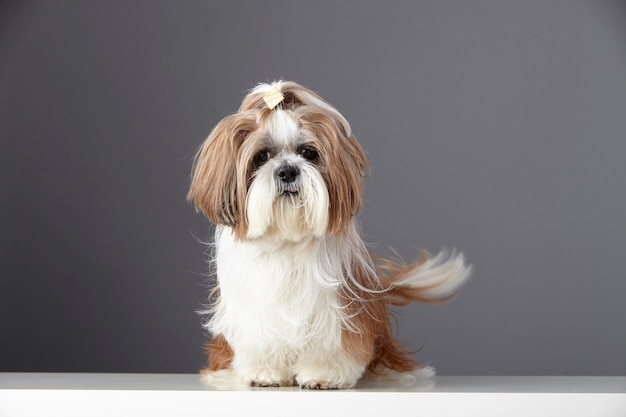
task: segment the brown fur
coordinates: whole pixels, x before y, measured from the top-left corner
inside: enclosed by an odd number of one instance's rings
[[[327,185],[330,199],[330,215],[328,233],[343,233],[349,225],[352,218],[360,209],[362,204],[362,182],[368,167],[368,163],[364,153],[353,134],[348,135],[340,127],[340,123],[333,119],[327,112],[307,110],[296,111],[303,128],[314,140],[313,144],[320,152],[322,163],[319,169]]]
[[[390,309],[391,305],[402,306],[414,301],[437,303],[445,301],[453,296],[438,300],[432,300],[421,295],[419,291],[411,288],[394,286],[394,282],[399,280],[412,269],[421,264],[427,259],[428,255],[424,254],[412,264],[406,265],[383,258],[375,258],[381,272],[381,278],[373,281],[355,262],[353,266],[355,277],[360,285],[368,287],[373,282],[381,282],[374,288],[368,288],[376,292],[364,291],[354,286],[341,290],[348,315],[353,316],[350,329],[344,328],[342,334],[342,346],[345,351],[350,353],[352,358],[367,365],[367,370],[373,373],[380,373],[384,368],[402,372],[410,371],[422,367],[413,357],[411,352],[406,350],[394,337],[391,324],[393,318]],[[228,368],[233,360],[234,352],[222,335],[217,335],[205,343],[205,351],[208,357],[208,368],[204,371],[216,371]],[[383,288],[388,290],[379,293]]]
[[[396,286],[395,282],[402,281],[405,276],[413,271],[424,263],[430,258],[430,254],[426,252],[422,252],[421,256],[410,264],[383,258],[377,257],[376,262],[381,272],[381,280],[385,288],[389,288],[389,303],[394,306],[404,306],[413,302],[418,302],[436,304],[446,302],[455,297],[458,292],[439,298],[434,298],[426,295],[428,290],[435,287],[440,284],[436,284],[431,287],[416,288],[404,286]]]
[[[222,335],[217,335],[205,343],[204,350],[208,357],[208,365],[205,371],[217,371],[225,369],[229,367],[234,357],[234,352],[228,343]]]
[[[237,238],[245,239],[247,224],[245,212],[245,202],[249,186],[248,182],[255,168],[251,161],[261,149],[258,138],[264,135],[263,124],[272,112],[265,104],[261,94],[251,94],[245,98],[238,112],[225,118],[217,124],[199,150],[194,160],[192,179],[187,198],[214,223],[233,227]],[[362,182],[368,167],[368,162],[362,149],[343,118],[337,112],[311,105],[312,98],[326,102],[315,93],[294,83],[286,82],[282,89],[285,99],[281,106],[295,112],[312,145],[318,149],[320,156],[319,169],[327,184],[331,203],[329,233],[343,233],[352,219],[362,206]],[[248,169],[237,171],[238,164]]]
[[[188,199],[214,223],[232,227],[238,239],[245,240],[248,226],[245,208],[250,179],[255,171],[254,156],[264,149],[264,123],[272,113],[263,100],[263,93],[246,95],[237,113],[226,117],[213,129],[195,157]],[[379,258],[374,259],[379,276],[375,277],[354,261],[352,276],[358,285],[348,281],[341,294],[347,314],[352,322],[342,331],[342,348],[371,372],[378,372],[385,368],[401,372],[413,370],[421,366],[413,358],[394,338],[391,323],[391,306],[401,306],[413,301],[430,302],[442,302],[451,297],[433,300],[425,291],[429,288],[412,288],[394,285],[427,259],[427,255],[408,265]],[[362,183],[369,167],[366,156],[344,118],[334,109],[316,105],[316,100],[325,101],[312,91],[292,82],[284,82],[281,89],[285,98],[279,107],[296,115],[304,139],[319,151],[319,160],[316,164],[327,186],[330,199],[328,233],[341,235],[347,232],[354,216],[362,206]],[[233,360],[234,352],[222,335],[216,335],[206,345],[209,361],[207,371],[215,371],[228,368]]]
[[[342,335],[342,346],[345,351],[350,353],[353,358],[360,362],[367,364],[368,371],[378,373],[384,368],[402,372],[413,370],[422,366],[413,359],[411,352],[406,351],[395,339],[391,327],[391,320],[389,308],[391,299],[387,293],[378,294],[354,288],[350,290],[344,289],[342,294],[349,315],[354,315],[352,322],[353,329],[344,329]],[[205,343],[205,351],[208,357],[208,368],[204,371],[216,371],[228,368],[233,360],[234,352],[222,335],[217,335]],[[365,279],[364,271],[354,271],[361,275],[360,284],[364,285],[369,280]],[[355,298],[363,301],[355,302]]]
[[[352,266],[355,278],[360,285],[374,291],[366,291],[356,288],[343,291],[342,295],[345,305],[349,306],[347,314],[353,316],[352,323],[353,329],[344,329],[342,336],[342,346],[344,350],[352,353],[354,358],[367,364],[367,370],[376,374],[385,368],[401,372],[413,370],[421,366],[404,347],[399,344],[395,338],[391,326],[392,314],[390,310],[393,287],[389,284],[394,281],[395,277],[385,277],[384,281],[376,277],[368,277],[367,272],[363,270],[356,263]],[[378,283],[375,288],[371,288],[372,283]]]

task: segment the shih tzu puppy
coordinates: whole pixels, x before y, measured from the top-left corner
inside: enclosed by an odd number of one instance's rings
[[[362,182],[368,168],[368,162],[347,121],[336,109],[314,92],[293,82],[281,81],[257,86],[244,99],[238,111],[220,121],[200,148],[195,158],[188,199],[217,226],[211,259],[216,280],[205,326],[210,334],[207,375],[227,369],[253,386],[298,386],[309,389],[337,389],[353,387],[366,372],[375,374],[426,370],[395,340],[390,323],[390,308],[413,301],[434,302],[448,300],[471,274],[462,254],[443,252],[433,257],[426,254],[410,265],[383,259],[372,254],[363,240],[355,216],[362,205]]]

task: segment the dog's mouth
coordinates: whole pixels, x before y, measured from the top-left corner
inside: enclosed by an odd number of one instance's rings
[[[300,193],[299,192],[295,187],[293,188],[286,188],[281,191],[281,195],[284,196],[296,196]]]
[[[296,196],[300,193],[299,189],[300,189],[299,185],[296,181],[292,181],[287,183],[283,182],[277,184],[279,193],[279,195],[284,196]]]

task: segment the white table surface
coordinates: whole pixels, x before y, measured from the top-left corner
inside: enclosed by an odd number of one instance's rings
[[[438,376],[431,379],[412,381],[372,381],[361,383],[356,389],[335,391],[308,391],[295,388],[252,388],[225,380],[210,386],[202,384],[198,376],[191,374],[61,374],[39,373],[0,373],[0,416],[145,416],[255,415],[331,416],[336,415],[389,417],[394,415],[411,416],[457,416],[461,415],[500,416],[607,416],[626,417],[626,377],[518,377],[488,376]]]

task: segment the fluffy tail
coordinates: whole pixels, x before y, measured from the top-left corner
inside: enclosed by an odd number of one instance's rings
[[[469,277],[471,273],[471,267],[466,265],[464,257],[461,253],[443,251],[433,257],[427,253],[412,264],[408,264],[377,258],[377,264],[382,275],[381,280],[388,297],[386,301],[392,305],[401,306],[416,301],[433,303],[444,302],[455,296],[463,284]],[[388,376],[398,372],[404,374],[411,372],[416,375],[425,376],[434,375],[434,369],[422,366],[414,360],[411,353],[406,351],[394,338],[389,323],[387,325],[377,343],[375,356],[368,366],[368,370],[371,374],[381,376]]]
[[[382,259],[378,264],[384,273],[383,281],[389,289],[390,300],[393,305],[402,306],[414,301],[433,303],[444,302],[454,297],[458,292],[461,286],[467,281],[471,274],[471,266],[466,264],[463,254],[454,250],[450,253],[445,250],[433,257],[427,253],[411,264],[400,263]]]

